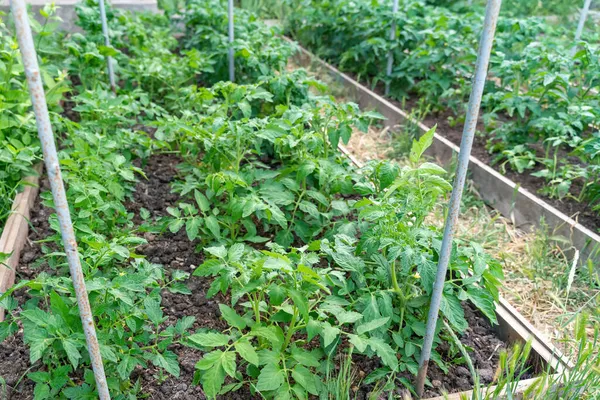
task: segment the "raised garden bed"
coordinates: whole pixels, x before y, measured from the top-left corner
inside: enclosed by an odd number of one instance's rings
[[[545,372],[549,363],[552,370],[559,372],[568,368],[568,362],[560,355],[560,351],[550,344],[513,308],[502,298],[495,308],[499,325],[492,328],[487,320],[467,307],[467,317],[470,327],[468,333],[461,339],[464,344],[474,349],[475,364],[489,384],[496,367],[499,349],[509,347],[511,343],[531,341],[533,350],[531,356],[532,374]],[[128,210],[136,215],[140,215],[140,209],[146,208],[154,218],[167,216],[166,208],[177,204],[179,196],[171,192],[171,184],[179,174],[175,166],[182,160],[177,156],[159,154],[150,157],[144,171],[149,180],[137,183],[133,201],[126,205]],[[191,277],[187,284],[192,294],[175,294],[164,291],[162,304],[167,323],[171,323],[184,316],[196,316],[195,329],[204,328],[221,330],[227,328],[220,315],[218,303],[228,301],[223,296],[207,300],[206,293],[211,283],[210,279]],[[153,399],[186,398],[190,396],[204,399],[201,387],[193,384],[194,365],[202,356],[202,352],[176,344],[171,348],[178,356],[181,367],[180,378],[169,376],[164,381],[157,378],[159,372],[156,368],[136,369],[131,379],[140,379],[145,392]],[[188,240],[183,230],[176,234],[147,231],[143,236],[149,242],[138,249],[139,254],[144,255],[150,262],[163,264],[168,273],[177,270],[193,269],[203,261],[203,256],[196,251],[194,243]],[[0,344],[0,352],[4,361],[0,363],[0,374],[11,388],[9,395],[10,400],[29,399],[33,397],[34,382],[19,379],[29,368],[29,353],[21,335],[17,335],[14,339]],[[24,245],[23,258],[19,264],[19,272],[28,279],[43,271],[35,268],[42,254],[40,241],[53,233],[48,223],[48,218],[52,210],[42,205],[38,198],[33,209],[31,222],[34,228],[29,235],[29,241]],[[443,395],[437,398],[434,393],[441,388],[457,388],[464,391],[471,385],[468,372],[464,367],[455,366],[449,374],[445,374],[437,368],[430,368],[430,379],[435,387],[426,391],[426,399],[444,399]],[[365,358],[356,358],[355,365],[360,372],[367,374],[378,365]],[[221,398],[246,399],[255,398],[249,392],[242,390]],[[524,391],[537,380],[527,379],[519,383],[519,392]],[[360,163],[342,146],[342,151],[359,167]],[[20,302],[28,300],[25,293],[15,296]],[[459,399],[464,392],[455,393],[448,399]],[[29,204],[33,204],[34,197],[31,192],[27,197]],[[140,226],[144,222],[138,217],[134,222]],[[46,181],[41,188],[48,189]]]
[[[160,16],[144,16],[141,20],[120,16],[117,24],[123,31],[125,53],[119,55],[123,80],[116,99],[99,85],[74,95],[69,134],[64,136],[61,160],[89,294],[111,393],[132,398],[259,398],[249,389],[253,387],[266,398],[311,398],[332,382],[329,372],[340,377],[340,364],[350,357],[359,377],[370,376],[372,381],[350,380],[359,398],[364,398],[377,383],[395,382],[388,391],[404,395],[415,373],[441,233],[425,219],[450,187],[441,168],[420,158],[434,134],[426,135],[413,145],[412,167],[401,169],[391,161],[381,161],[379,171],[356,168],[335,149],[341,137],[346,142],[354,128],[365,127],[378,115],[309,95],[311,86],[320,86],[303,72],[284,70],[290,48],[275,38],[272,65],[259,58],[240,65],[242,85],[231,84],[212,74],[226,63],[204,66],[207,74],[199,74],[197,49],[211,49],[200,34],[185,37],[186,52],[168,37],[168,21]],[[12,399],[94,397],[94,383],[57,228],[53,220],[47,182],[41,181],[44,192],[32,210],[32,232],[17,271],[22,280],[2,297],[10,312],[2,326],[0,371]],[[531,340],[533,351],[527,373],[564,370],[568,363],[498,296],[502,275],[500,264],[472,242],[457,248],[443,299],[444,330],[437,335],[429,396],[469,389],[469,371],[459,365],[457,331],[469,347],[483,384],[492,383],[499,350],[516,341]],[[225,13],[216,0],[208,8],[204,2],[191,3],[185,22],[199,31],[222,25]],[[252,36],[261,28],[250,18],[238,20],[261,53],[272,32]],[[158,76],[140,76],[134,68],[156,58],[166,67]],[[96,82],[97,69],[80,79]],[[256,62],[263,63],[260,77],[254,77]],[[217,44],[213,55],[225,55],[224,47]],[[161,83],[178,81],[174,89]],[[497,332],[489,321],[499,321]]]
[[[471,155],[469,169],[471,178],[483,200],[506,217],[511,219],[516,226],[523,227],[528,225],[543,228],[547,227],[555,235],[560,235],[570,240],[573,246],[580,251],[580,262],[584,263],[587,259],[600,260],[600,235],[587,228],[511,180],[475,157]],[[376,110],[386,117],[385,124],[392,127],[409,118],[409,114],[394,104],[317,57],[301,46],[296,58],[298,65],[315,68],[326,74],[343,87],[346,95],[356,101],[363,108]],[[438,129],[428,153],[442,163],[448,165],[459,151],[459,147],[444,136],[444,129]],[[430,128],[418,121],[414,121],[424,133]]]
[[[14,284],[15,278],[15,272],[19,263],[21,252],[24,246],[28,236],[30,212],[38,193],[39,176],[30,176],[25,179],[26,185],[23,191],[18,193],[13,200],[12,211],[5,224],[1,232],[0,241],[0,255],[7,255],[7,259],[0,262],[0,293],[3,293]],[[4,320],[4,309],[0,308],[0,321]],[[41,164],[34,168],[41,173]]]

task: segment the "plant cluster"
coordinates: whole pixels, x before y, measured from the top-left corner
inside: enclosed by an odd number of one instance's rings
[[[39,161],[40,149],[34,115],[30,110],[31,104],[25,81],[23,66],[17,43],[4,22],[0,20],[0,172],[0,226],[3,226],[6,219],[10,213],[13,200],[16,194],[23,189],[24,178],[35,174],[34,165]],[[48,105],[53,114],[60,111],[60,106],[59,102],[65,89],[64,75],[52,63],[44,64],[41,74],[46,91]],[[33,29],[38,32],[37,48],[43,56],[47,48],[43,40],[48,32],[38,24],[33,24]],[[47,23],[52,21],[53,8],[47,5],[42,11]],[[4,13],[0,17],[5,18]]]
[[[600,66],[596,47],[584,41],[573,58],[570,54],[572,31],[554,26],[538,17],[501,18],[498,23],[489,74],[490,78],[482,104],[489,152],[496,155],[496,162],[522,173],[528,170],[545,183],[542,193],[552,198],[571,198],[598,210],[598,184],[597,159],[594,152],[598,139],[596,132],[600,119],[598,111],[598,74]],[[397,99],[417,97],[425,100],[433,112],[449,111],[459,117],[464,113],[470,89],[470,76],[474,68],[477,45],[482,27],[482,15],[461,9],[453,10],[419,1],[402,3],[397,14],[392,16],[390,3],[384,2],[335,0],[326,2],[305,2],[286,18],[287,30],[301,43],[328,61],[376,86],[381,82],[390,84],[390,95]],[[385,64],[388,53],[395,59],[391,77],[385,75]],[[397,25],[396,40],[389,41],[389,30],[393,21]]]
[[[381,360],[365,383],[380,381],[411,387],[410,380],[416,370],[442,233],[425,221],[428,213],[451,188],[441,167],[420,159],[433,137],[433,131],[413,142],[409,165],[402,167],[390,161],[372,162],[361,170],[351,165],[338,149],[339,142],[347,143],[356,128],[365,130],[378,114],[361,112],[356,104],[338,104],[330,97],[313,94],[324,87],[303,71],[286,72],[286,61],[293,50],[247,13],[240,16],[237,49],[241,84],[220,82],[226,41],[207,42],[207,32],[223,28],[224,5],[214,1],[208,10],[192,0],[183,11],[188,30],[180,45],[169,35],[176,29],[165,15],[131,15],[108,9],[109,27],[115,38],[112,48],[102,45],[96,4],[91,0],[77,7],[83,34],[53,36],[50,58],[67,74],[61,94],[63,112],[52,115],[69,204],[111,394],[117,399],[134,399],[144,395],[134,370],[153,366],[158,372],[157,380],[181,374],[173,345],[186,345],[205,352],[196,365],[196,378],[209,398],[244,387],[267,398],[304,399],[330,389],[337,355],[359,354]],[[53,214],[48,221],[54,233],[42,241],[41,271],[32,279],[21,281],[0,297],[0,305],[7,310],[7,319],[0,324],[0,340],[21,332],[33,365],[26,378],[35,382],[35,399],[84,399],[96,397],[93,376],[56,218]],[[151,263],[135,250],[145,242],[139,222],[186,234],[207,257],[193,274],[212,280],[208,296],[225,293],[229,302],[218,305],[228,328],[220,333],[200,328],[192,333],[195,317],[167,318],[161,308],[163,292],[189,294],[186,272]],[[461,302],[469,301],[494,323],[501,269],[476,243],[455,243],[441,310],[450,327],[439,325],[436,345],[467,328]],[[180,176],[171,184],[180,201],[166,210],[169,216],[154,220],[146,209],[135,215],[127,208],[139,179],[144,179],[143,165],[153,153],[167,151],[181,156]],[[110,92],[104,70],[108,54],[118,61],[119,86],[116,97]],[[457,350],[443,355],[434,350],[432,359],[445,372],[452,362],[461,362]],[[52,198],[47,190],[41,194],[44,204],[52,208]],[[17,295],[25,292],[27,301],[19,305]]]

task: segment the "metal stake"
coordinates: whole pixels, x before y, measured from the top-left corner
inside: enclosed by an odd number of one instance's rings
[[[584,6],[581,12],[574,40],[575,43],[571,50],[571,57],[574,57],[577,51],[578,43],[580,41],[585,24],[587,17],[591,4],[591,0],[585,0]]]
[[[492,46],[501,4],[501,0],[488,0],[483,29],[480,41],[475,74],[464,127],[455,179],[448,212],[439,259],[437,273],[434,285],[427,322],[426,331],[423,344],[416,384],[416,389],[418,396],[422,396],[427,372],[444,285],[446,274],[451,253],[453,236],[460,209],[461,200],[467,173],[468,165],[482,98]]]
[[[110,48],[110,41],[109,37],[107,20],[106,15],[104,0],[99,0],[100,16],[101,17],[102,29],[105,41],[105,46]],[[113,59],[111,56],[107,56],[107,66],[109,78],[110,85],[112,92],[116,94],[116,86],[113,65]]]
[[[391,49],[388,55],[386,73],[388,80],[385,87],[385,95],[388,96],[390,88],[390,84],[389,80],[392,73],[393,63],[393,52]],[[396,37],[396,22],[395,17],[398,11],[399,4],[399,0],[393,0],[393,16],[392,25],[390,31],[390,42],[394,41]]]
[[[37,124],[38,132],[42,147],[45,164],[51,186],[55,206],[73,283],[76,294],[81,319],[99,395],[100,400],[109,400],[110,397],[91,310],[82,271],[68,205],[61,174],[43,86],[25,4],[25,0],[11,0],[10,5],[14,20],[25,73]]]
[[[234,4],[233,0],[228,0],[228,23],[229,45],[229,51],[228,55],[229,67],[229,80],[233,83],[235,79],[234,56],[234,51],[233,47],[234,37]]]

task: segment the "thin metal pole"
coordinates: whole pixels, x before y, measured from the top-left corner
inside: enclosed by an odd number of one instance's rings
[[[104,0],[99,0],[100,16],[101,17],[102,29],[105,41],[105,46],[110,48],[110,41],[109,37],[107,20],[106,16],[105,5]],[[111,90],[116,94],[116,87],[113,64],[113,59],[111,56],[107,56],[107,66]]]
[[[393,63],[394,59],[393,58],[393,52],[391,49],[388,55],[386,73],[388,79],[388,83],[386,81],[385,92],[386,97],[389,93],[390,87],[390,82],[389,80],[392,73]],[[399,0],[393,0],[393,18],[391,27],[390,32],[390,42],[394,42],[396,35],[396,22],[395,18],[398,11],[399,4]]]
[[[50,183],[55,206],[73,283],[76,294],[79,310],[98,391],[100,400],[109,400],[110,397],[91,310],[82,271],[68,205],[63,183],[44,91],[25,4],[25,0],[11,0],[10,4],[16,28],[18,41],[23,61],[26,78],[37,124],[39,138],[41,142],[45,164]]]
[[[234,37],[234,4],[233,0],[228,0],[228,24],[229,46],[228,60],[229,64],[229,80],[233,83],[235,79],[234,56],[234,51],[233,47]]]
[[[453,236],[460,209],[460,205],[465,182],[468,165],[482,98],[492,46],[501,4],[501,0],[488,0],[483,29],[480,41],[477,61],[472,91],[470,97],[461,143],[456,174],[447,217],[439,258],[438,267],[431,300],[426,329],[419,366],[416,384],[417,395],[422,396],[438,317],[449,260],[451,253]]]
[[[584,6],[581,12],[574,40],[575,43],[571,50],[571,57],[574,57],[577,51],[578,46],[578,42],[580,41],[583,31],[587,17],[591,4],[591,0],[585,0]]]

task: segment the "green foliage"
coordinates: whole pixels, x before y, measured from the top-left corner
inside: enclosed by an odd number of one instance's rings
[[[425,217],[450,189],[442,167],[420,160],[433,138],[433,130],[413,143],[409,166],[401,167],[391,162],[372,162],[359,171],[342,155],[337,146],[382,116],[372,112],[361,112],[355,103],[338,104],[329,97],[317,95],[325,87],[302,71],[286,72],[285,66],[294,49],[248,13],[238,13],[237,67],[241,84],[221,82],[227,46],[224,33],[224,8],[219,2],[187,4],[183,11],[188,30],[180,48],[171,34],[175,29],[166,15],[132,15],[108,8],[113,47],[104,47],[95,2],[90,0],[77,7],[83,33],[51,41],[43,34],[47,56],[69,75],[46,82],[53,102],[64,101],[52,116],[59,143],[59,156],[86,282],[111,394],[119,400],[145,397],[140,381],[131,379],[136,368],[156,368],[158,381],[181,373],[174,346],[185,345],[205,352],[197,364],[195,378],[209,399],[244,386],[267,398],[305,398],[322,393],[329,386],[337,355],[351,345],[353,353],[379,359],[380,366],[369,379],[373,382],[384,378],[393,385],[399,372],[415,373],[442,232],[426,224]],[[53,233],[41,243],[43,272],[14,286],[0,298],[8,317],[0,325],[0,339],[4,340],[22,329],[34,369],[26,377],[35,383],[35,399],[76,399],[96,397],[93,375],[64,254],[56,215],[48,217]],[[185,283],[190,274],[148,262],[136,249],[147,242],[139,233],[150,226],[175,233],[183,230],[206,256],[193,275],[212,281],[206,297],[224,296],[218,309],[229,328],[219,332],[200,329],[192,333],[194,315],[172,320],[161,310],[162,293],[191,294]],[[476,244],[456,243],[441,311],[456,331],[466,329],[461,302],[470,301],[493,321],[501,270]],[[145,178],[142,166],[152,154],[164,150],[181,156],[180,174],[170,185],[180,199],[158,219],[142,208],[139,218],[128,208],[139,180]],[[18,154],[6,164],[21,171],[31,167],[38,150],[33,139],[24,139],[33,127],[23,83],[14,78],[22,73],[13,42],[2,37],[8,80],[3,88],[9,117],[20,144],[0,131]],[[117,60],[119,81],[116,97],[108,89],[104,65],[109,54]],[[40,195],[46,207],[54,206],[48,191]],[[447,361],[434,351],[433,360],[445,369]],[[16,293],[26,292],[28,302],[17,304]]]
[[[543,9],[551,13],[560,9],[563,16],[576,5],[572,3],[559,6],[557,2],[513,1],[508,7],[515,17],[499,19],[491,57],[489,75],[493,78],[488,82],[482,104],[483,118],[489,135],[488,147],[505,169],[507,164],[520,173],[537,168],[535,176],[543,179],[546,186],[541,192],[549,197],[561,199],[568,196],[596,208],[598,185],[590,180],[596,174],[586,165],[587,159],[578,149],[582,142],[591,138],[600,122],[598,110],[598,49],[590,43],[596,42],[593,28],[574,57],[569,54],[574,27],[555,26],[540,17],[529,15]],[[286,19],[286,30],[301,43],[319,56],[375,86],[382,82],[390,84],[390,96],[400,100],[418,98],[430,105],[432,113],[448,109],[460,117],[465,111],[482,23],[482,13],[470,11],[463,3],[414,1],[401,2],[399,12],[392,16],[390,2],[336,0],[324,2],[308,0]],[[392,54],[394,62],[391,75],[387,77],[384,65],[387,54]],[[391,21],[397,24],[396,40],[388,40]],[[564,156],[570,153],[582,158],[575,161]],[[543,147],[535,146],[534,142],[543,142]]]

